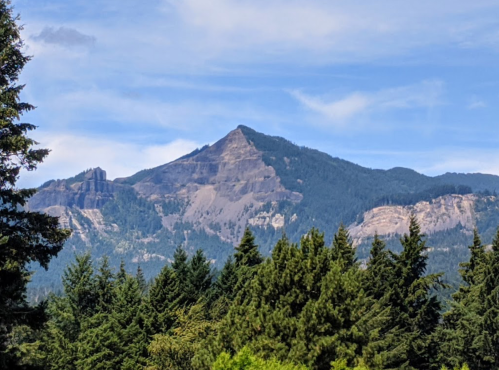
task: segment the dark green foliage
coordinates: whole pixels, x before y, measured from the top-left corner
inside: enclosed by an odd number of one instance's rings
[[[472,193],[472,188],[468,186],[458,185],[459,186],[451,185],[437,185],[429,188],[423,191],[412,193],[403,193],[386,195],[375,200],[372,205],[373,209],[375,207],[387,205],[403,205],[401,206],[413,205],[422,201],[427,201],[429,202],[436,198],[446,195],[456,194],[463,195]]]
[[[142,269],[140,265],[137,267],[136,278],[137,282],[140,290],[143,295],[146,292],[147,288],[147,283]]]
[[[251,267],[255,266],[261,263],[263,259],[259,251],[258,252],[258,247],[255,243],[255,238],[248,226],[246,228],[244,234],[240,243],[236,249],[235,256],[234,254],[236,267],[244,266]]]
[[[214,295],[216,300],[221,297],[225,297],[228,301],[232,301],[236,295],[235,288],[238,282],[238,271],[233,259],[231,255],[227,260],[216,281],[214,284]]]
[[[194,256],[190,259],[188,267],[188,284],[186,288],[187,292],[184,305],[191,305],[195,303],[208,292],[211,286],[213,276],[211,272],[210,262],[206,258],[202,250],[197,250]]]
[[[394,284],[391,294],[390,303],[394,311],[393,322],[405,333],[404,341],[408,349],[408,358],[410,366],[417,369],[429,369],[431,358],[435,346],[431,341],[431,336],[437,327],[440,317],[441,306],[436,296],[431,294],[432,290],[442,286],[440,280],[441,274],[434,274],[426,275],[427,253],[427,248],[415,216],[412,215],[409,228],[409,234],[405,234],[401,241],[403,249],[400,255],[394,255],[395,263],[395,276],[399,279]]]
[[[47,268],[49,262],[62,248],[64,242],[70,235],[69,230],[60,230],[58,223],[58,218],[35,212],[26,211],[24,207],[28,199],[35,193],[36,189],[17,189],[16,183],[22,170],[35,170],[37,166],[50,152],[46,149],[34,149],[37,142],[27,136],[37,126],[27,123],[19,122],[23,114],[35,108],[31,105],[20,101],[20,95],[25,85],[18,85],[19,75],[30,58],[22,54],[23,44],[20,35],[19,17],[14,16],[9,0],[1,0],[0,5],[0,60],[2,67],[0,71],[0,249],[0,368],[16,369],[19,365],[17,359],[6,353],[7,337],[16,325],[24,325],[34,328],[39,327],[45,321],[44,304],[31,308],[26,299],[26,286],[30,278],[29,263],[37,263],[43,268]]]
[[[161,220],[155,208],[154,204],[143,198],[138,197],[133,188],[125,188],[115,194],[113,199],[105,204],[101,211],[106,221],[117,224],[120,228],[120,230],[131,233],[135,232],[139,232],[145,235],[154,234],[162,228]]]
[[[238,350],[247,345],[257,353],[265,356],[271,353],[279,360],[301,362],[308,364],[317,369],[330,369],[330,363],[339,355],[353,362],[362,350],[358,343],[365,339],[356,325],[365,313],[364,296],[361,292],[361,281],[359,271],[355,269],[344,271],[341,262],[333,260],[332,249],[325,247],[324,236],[314,229],[302,238],[299,246],[292,244],[284,237],[276,244],[271,258],[261,265],[252,281],[247,284],[237,296],[228,314],[222,330],[221,337],[231,350]]]
[[[115,287],[114,276],[109,265],[109,259],[104,256],[98,269],[98,273],[95,280],[96,288],[98,294],[98,298],[97,307],[99,312],[110,312],[112,309],[112,304],[115,297],[115,293],[114,291]]]
[[[150,288],[146,304],[147,319],[150,334],[165,333],[171,328],[174,322],[173,313],[175,306],[174,304],[179,296],[178,283],[174,270],[169,266],[164,266],[159,275],[154,280]]]
[[[342,223],[339,228],[337,233],[334,235],[332,251],[332,258],[340,264],[344,270],[346,270],[354,266],[356,262],[355,251],[349,239],[348,231]]]

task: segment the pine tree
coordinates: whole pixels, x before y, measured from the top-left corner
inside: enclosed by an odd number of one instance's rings
[[[376,232],[370,252],[370,257],[367,263],[365,285],[367,294],[377,301],[384,297],[390,290],[395,282],[393,271],[395,267],[394,262],[389,251],[386,249],[386,245],[379,237]]]
[[[216,300],[223,297],[229,302],[233,300],[235,296],[235,288],[238,281],[237,269],[232,256],[229,256],[214,285],[214,296]]]
[[[233,352],[247,346],[257,354],[265,357],[271,354],[281,361],[292,361],[304,363],[315,369],[330,369],[330,362],[341,357],[346,358],[352,365],[361,355],[366,331],[358,325],[367,312],[366,298],[362,291],[361,271],[357,268],[344,269],[342,261],[333,259],[333,251],[325,246],[324,235],[313,229],[302,238],[299,246],[291,243],[284,237],[277,243],[272,253],[272,258],[262,264],[253,278],[237,295],[220,329],[219,342],[224,344]]]
[[[122,258],[120,262],[119,270],[116,276],[116,283],[119,285],[123,284],[126,280],[127,276],[126,267],[124,259]]]
[[[63,298],[61,303],[66,304],[72,317],[76,331],[73,335],[75,338],[79,333],[79,326],[84,319],[91,316],[96,313],[96,310],[99,299],[96,287],[96,282],[90,254],[89,253],[82,255],[76,255],[75,262],[68,266],[64,272],[62,280],[65,297]]]
[[[345,270],[354,266],[356,262],[355,251],[349,239],[349,235],[348,231],[345,226],[341,224],[337,232],[334,236],[332,251],[333,259],[338,261],[342,265]]]
[[[210,289],[213,276],[211,272],[210,262],[206,258],[202,250],[197,250],[195,254],[188,263],[188,282],[184,305],[191,305],[197,302],[202,297],[207,297]]]
[[[138,265],[136,276],[136,279],[138,283],[140,290],[142,293],[144,295],[147,289],[147,283],[145,279],[143,271],[140,265]]]
[[[7,337],[13,328],[18,325],[26,325],[33,328],[41,326],[45,320],[44,305],[32,307],[27,303],[26,286],[30,279],[29,264],[37,263],[47,270],[50,260],[62,249],[64,241],[69,237],[71,231],[59,229],[58,218],[36,212],[27,211],[25,207],[27,200],[35,193],[37,189],[18,189],[16,186],[21,170],[34,170],[50,152],[46,149],[34,149],[37,142],[27,136],[29,132],[37,129],[35,125],[19,122],[23,114],[35,108],[31,105],[20,101],[20,95],[25,85],[18,85],[19,75],[30,58],[22,53],[23,45],[20,34],[19,17],[14,16],[9,0],[0,0],[0,58],[1,62],[0,77],[0,237],[2,241],[0,257],[0,368],[17,368],[16,360],[5,353]]]
[[[236,247],[235,260],[236,267],[238,268],[242,266],[253,267],[262,263],[263,259],[259,251],[258,252],[258,247],[255,243],[255,238],[249,227],[246,227],[244,234],[240,243],[238,247]]]
[[[394,273],[398,280],[390,295],[390,302],[394,310],[393,323],[406,333],[402,339],[408,348],[407,355],[410,366],[414,368],[424,370],[429,368],[435,354],[436,345],[429,342],[437,327],[440,317],[441,306],[436,296],[430,294],[432,290],[444,286],[440,281],[441,274],[434,274],[426,275],[426,269],[428,256],[424,236],[421,232],[415,216],[411,216],[409,228],[409,234],[405,234],[401,239],[403,249],[400,255],[395,255],[395,266]]]
[[[102,260],[100,265],[98,269],[98,273],[95,280],[96,288],[96,292],[98,296],[97,309],[100,312],[107,312],[109,313],[112,309],[112,303],[114,299],[115,293],[115,287],[114,276],[109,265],[109,259],[106,255]]]
[[[178,286],[178,282],[174,271],[171,267],[166,265],[154,280],[149,290],[149,293],[146,302],[146,309],[147,321],[150,335],[162,333],[167,333],[173,325],[174,321],[174,316],[173,314],[176,308],[176,302],[179,296]]]
[[[479,291],[482,308],[479,314],[483,312],[481,324],[480,328],[481,332],[473,344],[478,356],[480,366],[484,366],[490,368],[499,368],[499,227],[492,244],[492,250],[484,269],[484,274],[483,281],[479,286]]]

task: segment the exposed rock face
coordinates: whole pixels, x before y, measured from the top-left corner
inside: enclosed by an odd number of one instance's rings
[[[471,195],[448,195],[437,198],[429,202],[420,202],[413,206],[384,206],[375,208],[364,213],[364,221],[359,224],[354,224],[349,227],[350,234],[355,244],[359,244],[365,239],[373,236],[376,232],[380,235],[389,236],[397,234],[401,235],[409,232],[409,223],[411,214],[414,214],[420,224],[422,231],[426,234],[431,234],[440,231],[451,229],[461,224],[466,231],[472,232],[475,223],[474,204],[477,196]]]
[[[113,194],[120,185],[116,185],[112,182],[106,180],[106,172],[99,168],[88,171],[81,182],[70,183],[66,180],[60,180],[54,181],[44,188],[38,191],[29,201],[29,209],[34,210],[45,210],[50,207],[56,206],[69,207],[67,208],[76,207],[82,209],[100,209],[109,200],[113,198]]]
[[[262,159],[262,154],[249,143],[240,129],[236,129],[221,140],[192,157],[179,160],[157,168],[155,172],[133,186],[139,194],[152,200],[173,198],[185,200],[188,205],[182,216],[163,219],[166,227],[170,226],[177,221],[191,222],[209,232],[214,233],[209,226],[218,223],[222,229],[216,233],[224,239],[235,243],[239,240],[240,232],[233,235],[228,228],[242,229],[264,203],[286,200],[298,203],[302,198],[301,194],[286,190],[272,167],[266,166]],[[266,223],[278,229],[283,226],[283,220],[273,214]]]

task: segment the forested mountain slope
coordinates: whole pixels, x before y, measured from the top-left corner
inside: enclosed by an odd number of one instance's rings
[[[109,181],[101,168],[86,171],[70,179],[50,181],[40,187],[39,192],[29,201],[29,208],[59,216],[62,224],[75,230],[73,236],[52,266],[50,274],[39,273],[34,280],[37,285],[48,285],[58,280],[59,273],[73,253],[90,250],[96,258],[108,255],[115,266],[122,258],[131,266],[141,264],[148,276],[154,275],[172,256],[176,245],[183,244],[189,253],[202,248],[215,265],[220,266],[239,241],[246,225],[251,227],[263,253],[267,254],[284,231],[290,240],[297,240],[313,226],[324,230],[329,241],[341,223],[349,226],[358,246],[370,240],[358,230],[376,231],[388,238],[396,238],[403,227],[385,226],[386,233],[373,227],[372,213],[379,213],[379,206],[386,213],[403,213],[406,224],[411,210],[418,209],[422,218],[430,212],[434,218],[447,217],[445,222],[421,222],[423,229],[430,237],[430,247],[445,248],[448,254],[469,244],[474,225],[483,228],[484,241],[488,242],[499,219],[498,205],[494,193],[499,187],[499,176],[476,174],[447,174],[435,177],[429,177],[405,168],[382,170],[369,169],[309,148],[298,146],[282,138],[264,135],[244,126],[240,126],[213,145],[204,147],[165,165],[141,171],[133,176]],[[447,212],[452,208],[460,210],[464,203],[466,211]]]

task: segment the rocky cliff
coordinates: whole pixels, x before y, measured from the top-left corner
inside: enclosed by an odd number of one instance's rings
[[[165,165],[141,171],[131,177],[107,180],[105,171],[99,168],[85,171],[69,179],[51,181],[41,186],[38,193],[30,199],[28,207],[32,210],[46,212],[60,217],[63,226],[72,228],[75,232],[56,262],[55,279],[75,251],[91,250],[96,257],[108,255],[116,265],[122,257],[126,261],[147,264],[151,276],[172,256],[174,250],[180,243],[190,251],[200,248],[219,266],[232,253],[247,225],[254,231],[263,253],[268,253],[283,232],[295,242],[313,226],[325,231],[327,240],[331,240],[340,223],[350,225],[351,235],[357,245],[366,244],[375,232],[389,239],[406,232],[410,214],[416,214],[424,231],[430,235],[429,243],[436,246],[452,241],[453,246],[466,246],[472,227],[478,226],[485,231],[488,239],[499,222],[499,200],[486,194],[477,194],[476,190],[499,190],[499,177],[479,174],[448,174],[436,177],[429,177],[408,169],[396,168],[387,171],[369,169],[312,149],[297,146],[282,138],[264,135],[241,125],[212,146],[206,146]]]

